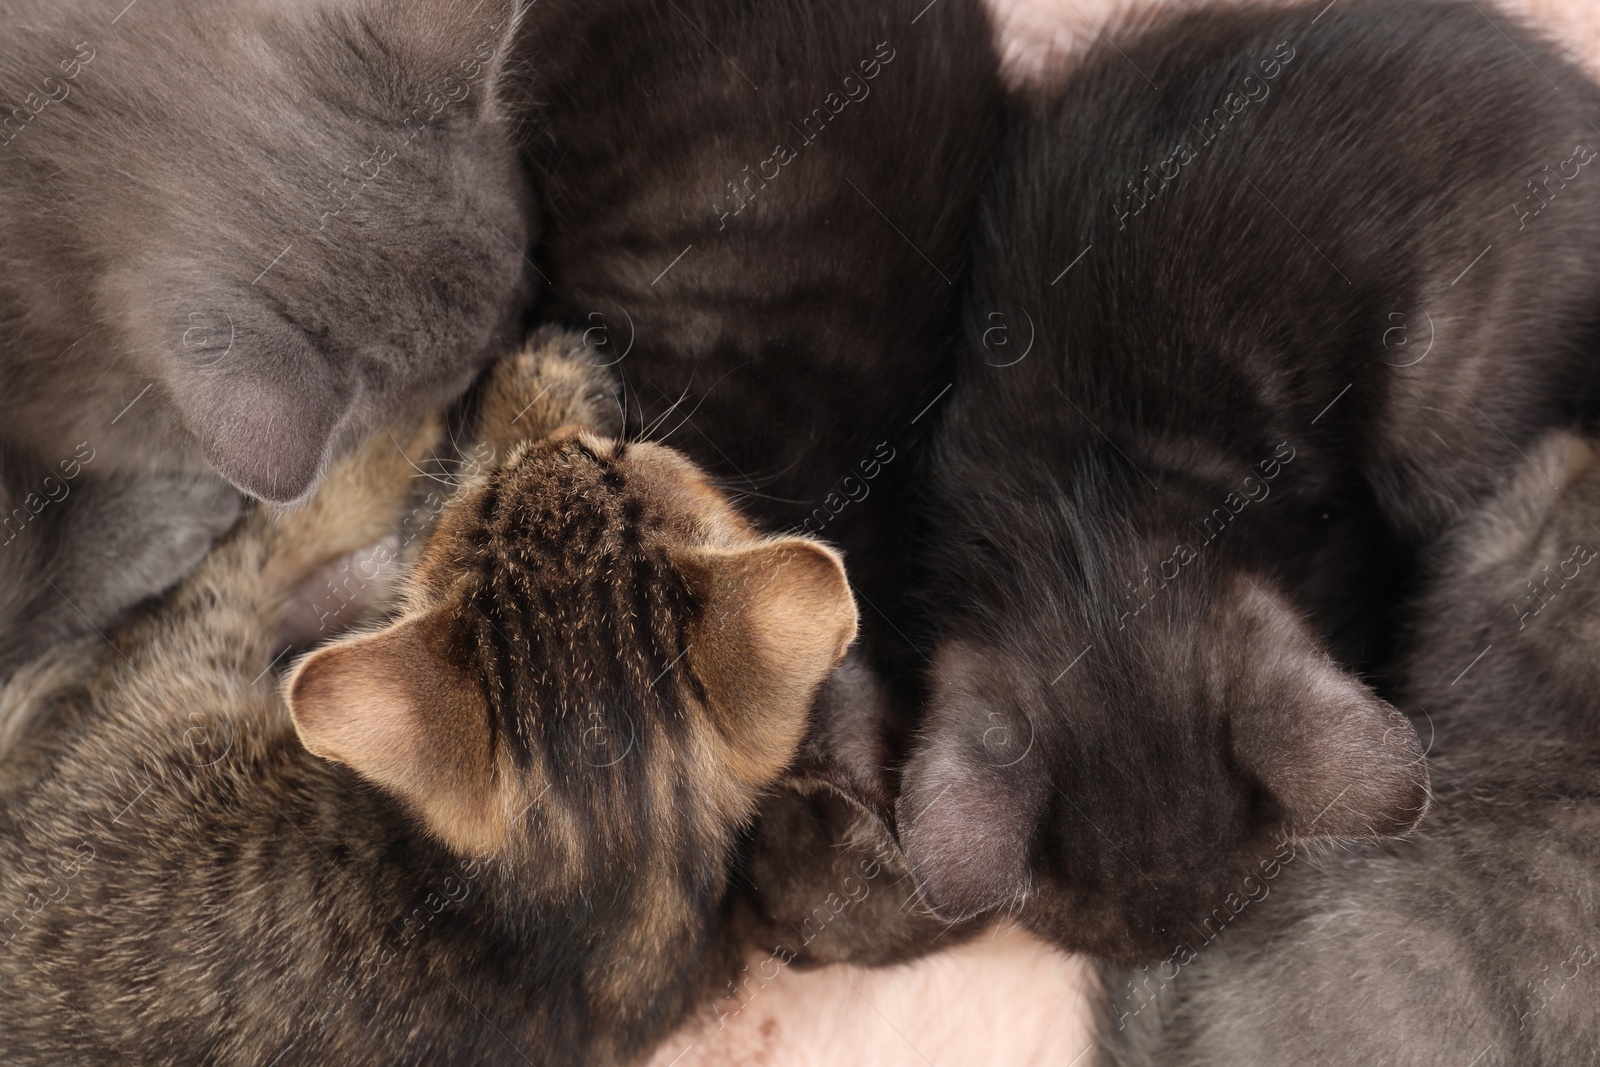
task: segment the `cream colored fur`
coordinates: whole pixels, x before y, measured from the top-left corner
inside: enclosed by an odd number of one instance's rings
[[[903,966],[873,969],[838,965],[814,971],[782,970],[740,1009],[737,1002],[716,1006],[660,1047],[649,1067],[846,1067],[1065,1067],[1090,1063],[1085,1015],[1088,969],[1015,927],[1004,926],[964,945]]]

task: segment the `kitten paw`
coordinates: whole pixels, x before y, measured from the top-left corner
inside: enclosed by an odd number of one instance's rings
[[[547,326],[533,333],[520,351],[497,362],[488,372],[478,419],[478,439],[492,451],[493,459],[503,458],[521,441],[541,438],[562,427],[573,424],[606,436],[615,436],[622,428],[621,410],[617,400],[617,384],[609,371],[595,361],[581,334]]]

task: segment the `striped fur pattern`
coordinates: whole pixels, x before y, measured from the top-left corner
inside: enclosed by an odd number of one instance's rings
[[[886,815],[909,726],[918,661],[903,600],[916,521],[912,491],[927,432],[949,387],[956,313],[971,244],[978,190],[1001,126],[1001,97],[990,25],[979,0],[786,4],[744,0],[542,0],[526,10],[517,73],[533,102],[522,133],[530,175],[545,210],[536,259],[548,280],[542,314],[587,332],[596,359],[613,363],[626,388],[628,424],[641,435],[680,447],[733,494],[763,528],[821,537],[842,550],[863,603],[863,636],[851,653],[852,681],[827,687],[796,783],[769,800],[742,866],[754,946],[825,957],[848,953],[839,937],[799,944],[814,907],[836,890],[835,866],[875,862],[871,852],[851,848],[857,798]],[[921,950],[944,928],[919,914],[886,925],[860,920],[850,943],[873,960]],[[812,800],[812,774],[845,788],[840,806]]]
[[[913,477],[931,406],[948,384],[958,301],[970,246],[979,185],[1000,127],[1000,90],[989,22],[978,0],[879,0],[869,3],[764,3],[757,0],[543,0],[527,9],[517,58],[531,106],[522,134],[529,171],[545,210],[536,258],[549,281],[540,313],[588,333],[598,359],[613,362],[626,390],[630,426],[645,436],[672,443],[717,477],[764,528],[820,537],[844,551],[856,586],[878,609],[865,614],[861,653],[886,677],[910,677],[914,654],[887,622],[909,629],[902,610]]]
[[[325,560],[378,539],[412,506],[417,471],[439,436],[433,426],[379,435],[355,461],[342,464],[307,506],[279,514],[258,510],[159,609],[113,636],[86,684],[55,694],[65,713],[27,735],[7,766],[0,816],[0,892],[5,902],[0,1047],[8,1064],[155,1062],[246,1064],[614,1064],[641,1056],[733,962],[717,938],[731,843],[798,744],[811,695],[853,636],[855,612],[836,556],[806,541],[760,539],[683,458],[660,446],[622,443],[585,430],[609,426],[607,383],[569,341],[545,337],[540,349],[502,362],[485,392],[479,418],[492,460],[463,484],[418,558],[396,621],[325,647],[299,663],[280,698],[268,668],[286,592]]]

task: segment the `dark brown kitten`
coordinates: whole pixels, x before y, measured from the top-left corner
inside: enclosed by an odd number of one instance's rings
[[[38,734],[19,752],[0,814],[0,896],[8,905],[0,954],[0,1047],[8,1064],[157,1062],[265,1064],[620,1064],[645,1051],[729,965],[717,943],[733,840],[799,745],[812,696],[855,634],[855,611],[838,557],[806,539],[762,539],[681,455],[657,445],[620,443],[562,423],[604,423],[604,384],[557,339],[539,357],[508,361],[489,385],[481,421],[500,457],[448,504],[412,573],[405,610],[391,626],[325,647],[300,663],[288,684],[288,713],[266,674],[285,591],[324,559],[372,541],[402,521],[426,432],[401,450],[383,435],[299,511],[251,516],[155,613],[120,633],[55,729]]]
[[[1533,33],[1460,2],[1316,1],[1278,10],[1218,6],[1161,15],[1091,53],[1055,91],[1017,102],[986,205],[969,303],[967,355],[943,417],[929,487],[937,535],[928,537],[928,613],[935,628],[923,732],[902,776],[897,829],[930,900],[951,916],[1020,904],[1023,923],[1067,948],[1132,958],[1169,950],[1282,841],[1403,836],[1429,803],[1421,744],[1408,722],[1352,669],[1384,660],[1389,614],[1407,590],[1412,559],[1497,487],[1541,433],[1591,415],[1600,322],[1600,181],[1595,172],[1600,89]],[[1019,346],[1001,354],[992,330],[1007,322]]]
[[[887,678],[909,677],[908,623],[900,610],[914,473],[934,405],[949,384],[955,323],[980,181],[1000,127],[1000,92],[990,26],[980,0],[880,0],[870,3],[760,3],[753,0],[543,0],[527,11],[519,41],[519,77],[538,102],[523,130],[530,176],[545,206],[536,257],[547,282],[543,313],[587,334],[598,361],[612,361],[627,390],[631,429],[681,448],[737,495],[763,527],[824,538],[844,551],[865,612],[860,654]]]
[[[548,283],[543,313],[585,331],[597,361],[613,362],[626,387],[631,428],[680,447],[734,493],[765,528],[820,536],[843,550],[865,615],[849,674],[829,683],[794,783],[799,790],[771,801],[772,833],[757,833],[741,884],[750,890],[751,938],[764,948],[829,959],[853,942],[871,960],[914,950],[944,926],[896,937],[893,950],[872,946],[900,917],[862,922],[864,942],[843,935],[836,917],[826,938],[804,937],[816,907],[838,891],[844,868],[874,863],[872,850],[853,852],[859,803],[887,815],[918,662],[902,606],[921,444],[951,380],[950,357],[979,184],[1000,128],[1001,98],[989,23],[980,0],[789,4],[733,0],[543,0],[528,10],[519,44],[523,79],[538,102],[524,129],[530,175],[546,207],[536,256]]]

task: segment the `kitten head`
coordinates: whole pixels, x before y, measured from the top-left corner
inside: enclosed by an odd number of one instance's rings
[[[1061,622],[1044,622],[1006,645],[972,638],[948,638],[936,652],[924,739],[904,775],[897,817],[902,841],[930,903],[953,918],[1018,906],[1025,922],[1066,947],[1121,958],[1165,954],[1194,937],[1194,925],[1245,894],[1244,880],[1291,840],[1392,836],[1410,831],[1428,805],[1427,773],[1415,732],[1405,718],[1331,661],[1306,635],[1310,631],[1265,577],[1239,578],[1208,591],[1175,589],[1125,630],[1068,638],[1049,649],[1040,635],[1061,633]],[[1060,663],[1060,672],[1040,672],[1036,663]]]
[[[141,372],[161,383],[208,460],[237,487],[269,501],[289,501],[306,494],[335,450],[403,413],[435,408],[463,390],[492,353],[503,349],[530,293],[522,251],[532,236],[501,74],[521,9],[517,1],[360,0],[352,5],[247,5],[228,19],[175,12],[128,54],[177,49],[193,34],[208,45],[169,67],[161,85],[129,77],[130,99],[113,107],[109,154],[132,179],[108,208],[115,240],[132,258],[111,256],[100,296],[130,327],[132,352]]]
[[[761,538],[683,456],[657,444],[620,442],[570,428],[514,448],[494,470],[450,503],[414,571],[409,612],[385,630],[339,642],[307,657],[289,681],[289,700],[299,734],[310,751],[348,765],[407,805],[436,837],[458,852],[523,858],[553,884],[575,886],[602,866],[671,842],[678,857],[715,857],[796,753],[814,694],[855,636],[856,613],[839,557],[814,541]]]

